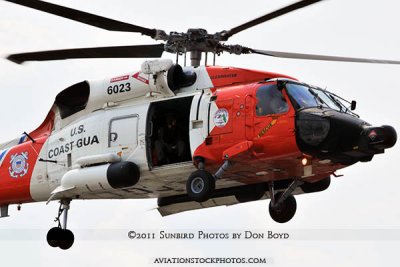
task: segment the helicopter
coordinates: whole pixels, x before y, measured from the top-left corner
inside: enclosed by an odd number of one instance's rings
[[[184,33],[157,30],[117,21],[80,11],[41,1],[8,1],[111,31],[136,32],[165,43],[152,45],[69,49],[9,55],[8,59],[16,63],[77,58],[160,58],[165,51],[181,56],[190,53],[191,66],[183,67],[168,60],[144,61],[140,70],[98,81],[84,81],[68,87],[57,95],[55,102],[44,122],[34,131],[1,145],[0,162],[1,217],[8,216],[8,205],[31,202],[59,200],[58,225],[48,232],[47,239],[50,246],[69,249],[74,241],[73,233],[67,229],[67,219],[71,201],[77,199],[158,198],[159,211],[165,215],[187,210],[218,205],[227,205],[270,198],[269,213],[276,222],[284,223],[292,219],[296,211],[296,201],[293,195],[323,191],[329,187],[330,181],[336,170],[361,162],[371,161],[374,156],[395,145],[397,136],[392,126],[373,126],[362,120],[354,112],[356,101],[347,101],[334,93],[299,81],[287,75],[229,67],[201,66],[202,54],[215,56],[224,52],[235,54],[255,54],[288,58],[371,63],[400,64],[398,61],[326,56],[261,50],[225,43],[231,36],[259,24],[321,1],[300,1],[229,30],[210,34],[205,29],[190,29]],[[179,137],[172,145],[163,137],[170,127],[174,127],[173,137]]]

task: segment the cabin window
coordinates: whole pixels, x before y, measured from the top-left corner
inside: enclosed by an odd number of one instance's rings
[[[256,115],[259,116],[278,114],[284,113],[288,111],[288,105],[283,95],[281,90],[278,89],[276,84],[267,84],[269,85],[264,85],[258,88],[256,94],[257,101],[256,110]]]
[[[138,115],[131,115],[129,116],[119,117],[112,119],[110,123],[109,136],[109,147],[115,147],[124,146],[122,147],[128,146],[134,150],[137,146],[138,140],[137,132],[138,124]]]

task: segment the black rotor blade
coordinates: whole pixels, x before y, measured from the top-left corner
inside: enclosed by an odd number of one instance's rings
[[[350,57],[346,57],[328,56],[324,55],[306,54],[286,52],[272,51],[252,49],[249,49],[249,52],[252,53],[260,54],[275,57],[284,58],[299,59],[310,60],[333,61],[345,62],[366,63],[389,64],[400,64],[400,61],[389,60],[377,59],[355,58]]]
[[[69,49],[34,52],[27,53],[15,54],[8,56],[7,59],[15,63],[20,64],[26,61],[37,61],[60,60],[67,59],[90,58],[160,58],[164,50],[164,44],[158,44],[156,45],[148,45],[126,46],[102,47]]]
[[[59,16],[76,21],[100,28],[112,31],[133,32],[138,32],[151,37],[155,37],[157,32],[155,29],[151,29],[127,23],[92,14],[78,10],[42,1],[34,0],[3,0],[5,1],[28,7],[45,12]]]
[[[221,36],[226,40],[235,34],[242,31],[257,25],[273,19],[291,12],[298,9],[308,6],[317,2],[324,1],[322,0],[303,0],[301,1],[300,1],[267,14],[240,25],[227,31],[223,31],[221,32]]]

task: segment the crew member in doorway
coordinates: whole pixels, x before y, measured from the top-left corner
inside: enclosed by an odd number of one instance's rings
[[[157,165],[161,165],[179,162],[183,161],[184,154],[185,144],[182,138],[182,132],[177,123],[177,120],[174,114],[167,114],[165,117],[165,122],[163,126],[159,129],[158,133],[158,137],[155,143],[155,150],[157,157]]]

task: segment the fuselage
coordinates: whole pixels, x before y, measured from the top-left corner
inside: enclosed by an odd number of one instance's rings
[[[140,71],[100,81],[79,83],[66,89],[59,94],[45,121],[37,130],[0,146],[0,205],[66,198],[76,199],[145,198],[172,196],[185,194],[185,183],[189,174],[195,171],[201,158],[210,172],[214,172],[228,159],[235,164],[217,183],[218,189],[287,179],[296,177],[310,182],[322,179],[332,174],[337,170],[360,161],[370,160],[374,154],[381,153],[397,141],[394,129],[370,126],[350,112],[320,106],[311,108],[298,107],[298,100],[286,87],[290,84],[302,84],[290,77],[274,73],[234,68],[216,67],[189,67],[169,76],[171,70],[154,74],[144,73]],[[172,145],[166,159],[158,150],[166,119],[171,116],[177,121],[176,135],[181,152],[175,153],[176,145]],[[132,181],[110,166],[128,161],[137,166],[139,173]],[[352,131],[340,131],[343,125]]]

